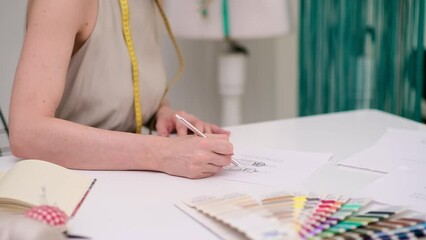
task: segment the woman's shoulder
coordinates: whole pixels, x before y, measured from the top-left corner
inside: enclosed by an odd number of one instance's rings
[[[83,22],[84,18],[92,14],[96,15],[97,6],[98,0],[57,0],[53,1],[49,0],[29,0],[27,7],[27,17],[36,16],[42,16],[46,18],[53,18],[57,17],[57,21],[64,20],[72,20],[75,22]],[[30,20],[30,18],[27,19]]]
[[[90,35],[96,23],[96,19],[98,6],[98,0],[53,0],[55,1],[47,0],[29,0],[27,8],[27,29],[36,26],[39,28],[43,26],[50,29],[50,31],[71,31],[76,37],[76,45],[79,45],[79,42],[83,43]]]

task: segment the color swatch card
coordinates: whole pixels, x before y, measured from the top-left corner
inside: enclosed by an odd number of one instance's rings
[[[251,196],[244,194],[232,194],[219,197],[200,197],[187,202],[187,205],[194,208],[204,214],[238,231],[244,235],[249,239],[292,239],[296,236],[294,231],[291,231],[291,226],[287,224],[288,222],[280,222],[277,218],[273,216],[273,212],[264,207]]]
[[[220,179],[259,184],[277,186],[282,186],[288,189],[298,187],[315,171],[322,166],[332,157],[332,153],[317,153],[296,151],[264,149],[266,150],[251,150],[237,151],[234,156],[242,166],[229,166],[224,169],[214,177]]]
[[[406,209],[400,206],[393,206],[359,198],[348,198],[339,196],[310,193],[306,194],[301,193],[275,192],[259,198],[252,197],[248,194],[235,193],[222,196],[201,196],[185,202],[186,206],[211,220],[200,222],[210,229],[216,229],[207,225],[218,224],[236,233],[237,238],[228,238],[224,235],[217,234],[224,239],[252,239],[267,240],[290,239],[414,239],[426,237],[426,214]]]

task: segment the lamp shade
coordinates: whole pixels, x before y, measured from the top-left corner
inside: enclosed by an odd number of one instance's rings
[[[282,36],[290,31],[290,27],[287,0],[227,0],[227,5],[229,32],[230,39],[251,39],[268,38]],[[166,4],[167,13],[175,35],[182,38],[195,39],[208,39],[219,40],[224,38],[224,21],[223,0],[168,0]]]

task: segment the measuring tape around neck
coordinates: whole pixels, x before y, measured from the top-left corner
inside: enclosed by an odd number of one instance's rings
[[[130,16],[129,9],[128,0],[119,0],[121,9],[122,17],[122,23],[123,33],[131,61],[132,69],[133,90],[134,100],[135,115],[136,129],[136,133],[141,133],[143,121],[140,99],[139,88],[139,69],[138,64],[135,53],[131,36],[130,27]],[[169,23],[166,15],[161,5],[158,0],[154,0],[157,6],[160,14],[162,18],[168,34],[171,40],[176,52],[178,59],[179,67],[175,75],[171,81],[167,84],[159,105],[156,112],[157,112],[170,89],[182,75],[184,70],[184,62],[182,53],[174,36]]]
[[[135,121],[136,123],[136,133],[141,133],[142,126],[143,122],[143,119],[140,100],[139,79],[139,68],[135,52],[130,30],[130,18],[128,0],[120,0],[122,23],[123,33],[131,61],[132,71],[133,92],[134,100]]]

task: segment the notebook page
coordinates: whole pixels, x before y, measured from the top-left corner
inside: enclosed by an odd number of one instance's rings
[[[16,200],[28,203],[32,205],[41,205],[46,204],[56,206],[63,210],[70,217],[75,208],[81,200],[93,182],[92,178],[87,176],[48,162],[37,160],[24,160],[15,164],[3,177],[0,181],[0,200],[3,198]]]

